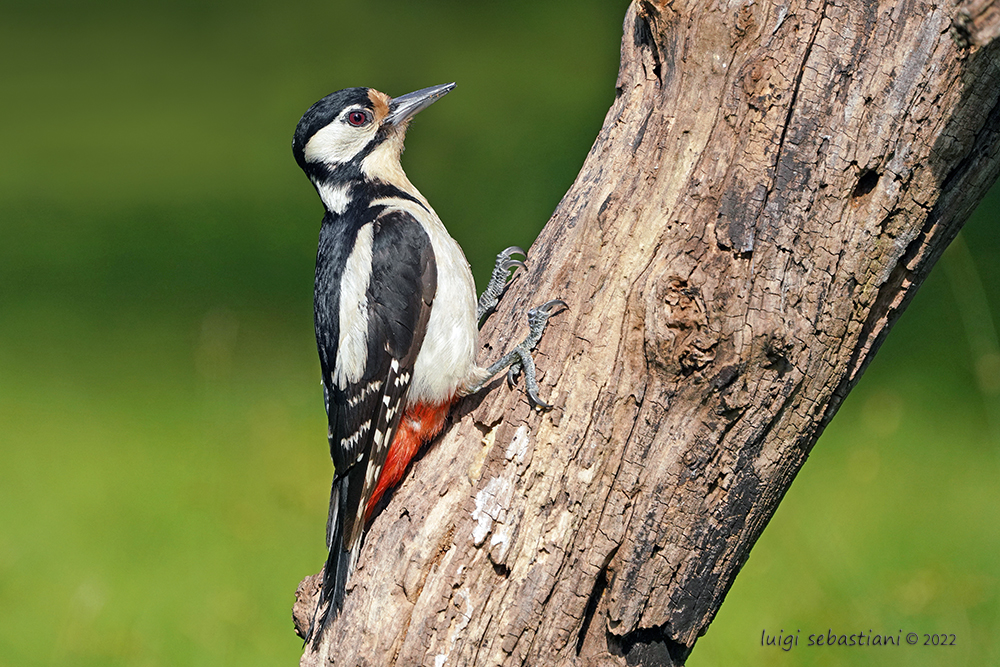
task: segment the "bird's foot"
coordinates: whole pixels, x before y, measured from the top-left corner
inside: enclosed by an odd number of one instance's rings
[[[506,368],[508,383],[512,388],[518,375],[523,372],[526,383],[526,391],[533,406],[545,410],[553,407],[539,397],[536,370],[531,351],[540,340],[549,319],[553,315],[568,307],[566,303],[559,299],[554,299],[528,311],[529,334],[523,341],[486,370],[487,376],[480,385],[473,390],[477,390],[499,372]]]
[[[515,246],[510,246],[497,255],[493,271],[489,283],[479,299],[477,307],[477,321],[481,326],[485,320],[495,309],[511,280],[511,269],[526,268],[522,260],[512,259],[512,255],[518,254],[526,257],[526,253],[522,248]]]

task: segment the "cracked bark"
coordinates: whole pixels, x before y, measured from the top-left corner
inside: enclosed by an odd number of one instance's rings
[[[302,665],[681,665],[714,616],[742,565],[815,442],[936,260],[1000,171],[1000,10],[989,0],[950,4],[793,0],[787,5],[758,1],[738,3],[634,2],[626,14],[616,100],[576,181],[529,252],[529,272],[517,279],[483,333],[483,359],[493,359],[522,336],[524,311],[542,298],[561,297],[571,308],[553,319],[537,353],[543,394],[556,408],[541,415],[500,381],[461,404],[447,433],[427,450],[373,522],[343,612],[318,654],[307,650]],[[295,614],[300,623],[314,603],[313,579],[306,579]]]

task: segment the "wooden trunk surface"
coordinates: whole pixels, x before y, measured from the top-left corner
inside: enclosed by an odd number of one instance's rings
[[[563,298],[570,308],[553,319],[536,353],[547,414],[531,410],[520,387],[510,391],[500,379],[452,413],[454,424],[416,463],[371,527],[343,612],[319,653],[305,652],[302,665],[567,665],[680,664],[711,621],[743,563],[817,439],[928,271],[997,175],[1000,162],[1000,53],[994,3],[850,2],[795,0],[758,2],[633,2],[625,19],[617,97],[578,178],[529,252],[529,271],[517,279],[484,332],[481,362],[492,361],[525,335],[525,309],[551,298]]]

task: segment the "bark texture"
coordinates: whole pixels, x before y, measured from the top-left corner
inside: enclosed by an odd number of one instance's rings
[[[712,2],[632,2],[625,19],[617,97],[578,178],[529,253],[529,272],[517,279],[485,330],[483,359],[493,359],[524,335],[524,310],[548,298],[561,297],[571,308],[553,319],[536,356],[550,413],[532,412],[520,388],[511,391],[498,380],[485,395],[467,399],[452,416],[455,425],[414,464],[403,484],[373,522],[342,614],[319,653],[305,653],[302,665],[680,665],[713,618],[748,554],[820,434],[935,261],[993,181],[1000,167],[1000,44],[995,4],[812,0]],[[308,579],[300,591],[299,619],[314,605]]]

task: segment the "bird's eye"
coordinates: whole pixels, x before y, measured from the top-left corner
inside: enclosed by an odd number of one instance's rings
[[[359,127],[369,123],[369,115],[362,111],[353,111],[348,114],[347,120],[352,126]]]

